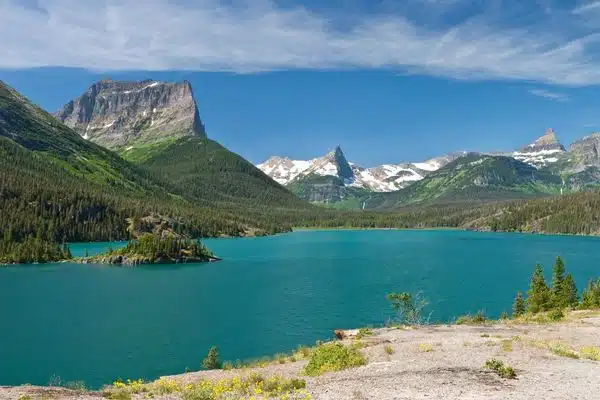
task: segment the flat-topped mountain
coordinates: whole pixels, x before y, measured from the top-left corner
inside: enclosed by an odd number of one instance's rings
[[[85,138],[110,149],[122,151],[132,147],[153,143],[169,138],[179,138],[185,136],[207,137],[199,114],[190,83],[186,81],[179,83],[172,83],[149,80],[138,82],[103,80],[92,85],[84,94],[68,103],[54,115]]]

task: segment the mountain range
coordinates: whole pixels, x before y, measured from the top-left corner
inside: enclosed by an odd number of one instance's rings
[[[321,227],[465,227],[477,229],[542,230],[550,232],[591,233],[598,231],[596,207],[600,202],[600,194],[596,191],[573,193],[596,188],[600,179],[600,134],[588,135],[565,149],[550,130],[532,144],[508,154],[455,153],[420,162],[391,164],[368,168],[349,162],[339,146],[324,156],[306,162],[274,157],[257,167],[211,139],[201,119],[191,86],[187,82],[173,83],[155,81],[127,82],[104,80],[93,84],[80,96],[52,114],[42,110],[4,82],[0,83],[0,252],[18,256],[13,243],[110,240],[130,238],[144,232],[171,232],[190,237],[257,235],[289,231],[292,226]],[[562,195],[526,203],[503,201]],[[310,202],[346,209],[338,210],[311,205]]]
[[[498,153],[459,152],[434,158],[423,162],[390,164],[367,168],[348,161],[339,146],[325,156],[308,161],[293,160],[281,157],[272,157],[257,167],[305,200],[337,207],[366,209],[371,208],[379,209],[384,205],[392,209],[403,205],[446,202],[451,201],[486,201],[519,199],[565,193],[595,187],[600,184],[599,159],[600,134],[593,134],[575,142],[566,150],[552,129],[548,130],[532,143],[512,152]]]

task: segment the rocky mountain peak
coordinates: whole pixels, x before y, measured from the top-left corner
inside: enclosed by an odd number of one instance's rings
[[[80,97],[68,103],[54,115],[85,138],[111,149],[123,150],[168,139],[191,135],[206,136],[205,130],[199,115],[197,105],[194,99],[191,84],[187,81],[174,83],[151,80],[135,81],[117,81],[106,79],[94,83]]]
[[[571,154],[574,164],[573,168],[576,170],[581,170],[588,167],[600,167],[600,133],[593,133],[593,134],[586,136],[570,145],[569,152]]]
[[[559,141],[555,131],[551,127],[540,137],[536,139],[533,143],[526,146],[520,149],[520,152],[525,153],[539,152],[540,151],[546,150],[566,151],[565,149]]]

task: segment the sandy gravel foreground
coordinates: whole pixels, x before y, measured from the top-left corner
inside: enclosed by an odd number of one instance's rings
[[[515,325],[510,323],[471,326],[439,325],[408,329],[389,328],[374,330],[374,334],[360,340],[366,345],[362,350],[368,359],[368,364],[358,368],[326,374],[315,378],[304,377],[301,372],[307,360],[283,364],[274,363],[263,368],[225,371],[209,371],[188,373],[169,377],[184,382],[194,382],[200,379],[218,379],[257,372],[265,376],[278,375],[306,378],[308,391],[315,400],[407,399],[524,399],[564,400],[571,399],[600,399],[600,361],[585,358],[581,348],[593,346],[600,348],[600,312],[573,312],[566,322],[542,325]],[[102,399],[102,393],[75,393],[64,389],[23,386],[19,387],[0,387],[0,399],[18,399],[26,394],[32,399]],[[517,379],[505,379],[483,367],[489,358],[495,358],[513,367],[517,374]],[[394,354],[388,354],[385,346],[391,346]],[[162,399],[178,399],[173,394]],[[568,349],[567,354],[559,349]]]

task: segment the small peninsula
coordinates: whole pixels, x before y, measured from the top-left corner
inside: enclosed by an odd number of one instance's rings
[[[83,263],[98,263],[105,264],[126,265],[131,266],[145,264],[197,263],[219,261],[220,259],[214,256],[199,240],[195,240],[176,237],[171,235],[164,237],[154,234],[146,233],[136,240],[130,241],[125,247],[94,256],[81,258],[76,261]]]

